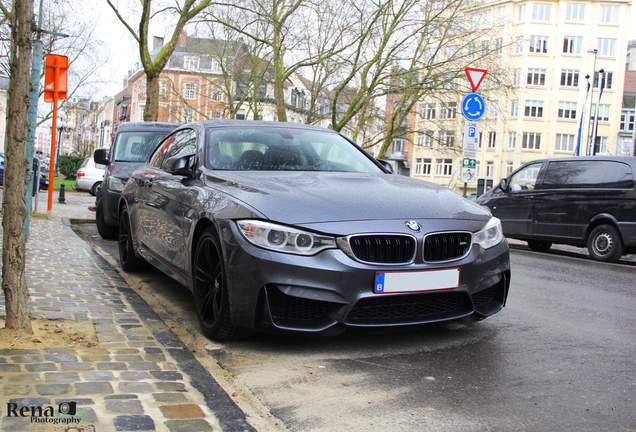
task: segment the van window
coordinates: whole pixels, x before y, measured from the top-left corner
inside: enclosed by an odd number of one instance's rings
[[[611,161],[561,161],[559,162],[550,162],[544,179],[542,189],[585,188],[612,188],[629,189],[633,188],[633,177],[630,165],[619,162]]]
[[[533,164],[521,169],[511,177],[509,184],[509,190],[511,191],[534,190],[536,183],[538,175],[543,164],[539,163],[537,164]]]

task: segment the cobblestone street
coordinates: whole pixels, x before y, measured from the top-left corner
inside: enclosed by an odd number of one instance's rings
[[[11,416],[4,408],[11,404],[18,407],[40,407],[53,406],[56,418],[63,419],[74,418],[73,431],[135,431],[140,430],[175,431],[252,430],[241,411],[185,346],[118,274],[116,270],[73,233],[60,217],[54,216],[47,220],[32,220],[27,248],[27,282],[30,292],[29,306],[34,319],[54,323],[58,320],[92,323],[98,343],[94,347],[78,344],[72,348],[15,349],[7,346],[0,347],[0,385],[2,396],[0,430],[7,431],[65,430],[61,425],[34,423],[31,417]],[[76,402],[76,416],[66,416],[58,411],[59,404]],[[0,310],[4,316],[4,295]]]

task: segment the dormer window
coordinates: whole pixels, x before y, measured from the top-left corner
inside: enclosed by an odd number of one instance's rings
[[[197,56],[184,56],[184,68],[190,70],[195,70],[199,69],[199,57]]]
[[[303,109],[304,109],[305,103],[305,96],[304,91],[302,91],[297,88],[296,88],[292,90],[291,101],[291,105],[296,108]]]

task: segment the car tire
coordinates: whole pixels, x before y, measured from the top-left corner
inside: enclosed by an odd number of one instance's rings
[[[606,262],[616,262],[621,258],[624,252],[624,247],[619,231],[613,226],[608,224],[604,224],[598,226],[592,230],[587,243],[590,256],[596,260]]]
[[[119,246],[119,262],[124,271],[128,272],[132,272],[140,269],[143,263],[142,259],[136,257],[133,244],[132,230],[130,224],[129,215],[126,207],[124,207],[121,212],[119,220],[119,236],[118,240]]]
[[[104,219],[103,198],[96,208],[96,226],[99,233],[102,238],[108,240],[114,240],[118,238],[119,231],[119,227],[107,225]]]
[[[97,194],[97,189],[102,183],[101,181],[99,182],[94,183],[92,187],[91,186],[90,194],[94,196],[98,195]]]
[[[539,252],[547,252],[551,247],[553,243],[552,242],[544,241],[532,241],[528,240],[527,243],[531,250]]]
[[[225,269],[221,246],[214,228],[208,228],[202,234],[198,242],[192,263],[193,279],[193,292],[195,308],[202,333],[208,338],[216,340],[226,340],[238,337],[243,332],[237,327],[232,325],[229,308],[229,296]]]

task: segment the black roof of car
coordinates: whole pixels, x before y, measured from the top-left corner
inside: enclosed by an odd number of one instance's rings
[[[559,157],[538,159],[522,164],[526,165],[531,163],[544,162],[574,161],[612,161],[621,162],[629,164],[633,167],[636,167],[636,156],[614,156],[599,155],[595,156],[581,156]]]
[[[117,132],[124,131],[150,131],[160,129],[167,129],[170,131],[182,125],[179,123],[157,122],[125,122],[118,125]]]
[[[250,120],[222,119],[218,120],[203,120],[181,125],[184,127],[196,125],[202,126],[207,128],[222,127],[275,127],[282,128],[305,129],[334,133],[339,133],[334,130],[322,127],[300,123],[268,121]]]

